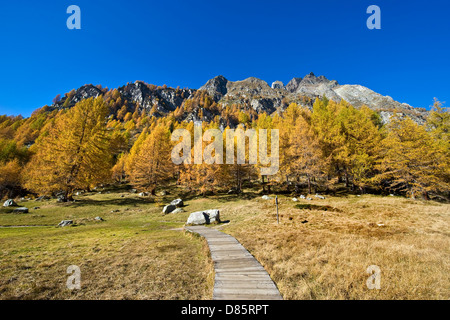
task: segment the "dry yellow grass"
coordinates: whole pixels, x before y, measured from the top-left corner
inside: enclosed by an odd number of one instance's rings
[[[450,299],[450,205],[433,202],[415,201],[403,198],[370,196],[361,197],[352,196],[339,198],[333,197],[322,200],[304,201],[299,203],[312,205],[312,209],[299,209],[295,207],[296,203],[287,198],[281,199],[280,209],[281,223],[277,226],[274,205],[271,201],[259,199],[253,200],[254,204],[226,205],[223,209],[231,223],[223,230],[233,235],[261,262],[268,271],[285,299]],[[381,290],[368,290],[366,283],[369,276],[365,271],[371,264],[381,267]],[[324,206],[328,206],[326,212]]]
[[[170,229],[182,226],[180,222],[164,222],[160,209],[152,203],[147,204],[137,200],[138,206],[130,206],[129,200],[124,206],[114,204],[113,208],[120,208],[120,212],[110,213],[108,202],[118,195],[104,196],[96,195],[88,198],[102,201],[100,205],[93,205],[89,203],[85,206],[57,205],[53,201],[40,204],[39,215],[0,215],[0,225],[14,225],[51,224],[51,227],[19,228],[0,228],[0,299],[182,299],[211,299],[214,273],[212,263],[208,256],[209,250],[205,241],[186,233]],[[69,275],[65,272],[70,265],[77,265],[81,271],[81,289],[71,291],[65,286]],[[56,224],[64,217],[74,219],[83,225],[75,227],[55,228]],[[95,222],[91,216],[100,215],[107,220],[103,222]],[[30,202],[30,206],[36,205]]]
[[[450,299],[450,205],[433,202],[415,201],[399,197],[362,196],[332,197],[320,200],[294,202],[285,197],[280,197],[280,224],[276,225],[275,204],[248,193],[241,197],[230,195],[187,199],[186,213],[162,215],[160,204],[166,203],[174,197],[144,200],[134,195],[126,194],[124,199],[113,193],[81,197],[80,202],[74,205],[57,204],[53,201],[39,204],[42,208],[27,215],[0,214],[0,225],[50,225],[36,228],[0,228],[0,299],[208,299],[212,297],[213,271],[208,248],[203,239],[171,229],[182,227],[190,212],[215,208],[220,209],[222,220],[231,220],[228,224],[213,226],[233,235],[261,262],[277,285],[284,299]],[[79,265],[82,273],[82,289],[71,291],[66,288],[68,265]],[[381,267],[381,290],[369,290],[365,284],[369,276],[365,271],[371,264]],[[65,217],[84,224],[77,227],[54,228]],[[107,220],[99,223],[92,219],[100,215]],[[31,207],[36,206],[34,202],[20,204]],[[120,209],[112,214],[111,209]]]

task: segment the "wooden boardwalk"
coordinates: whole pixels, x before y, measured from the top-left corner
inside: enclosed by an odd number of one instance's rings
[[[201,226],[184,227],[186,230],[200,234],[206,239],[209,246],[215,270],[215,281],[213,295],[213,300],[282,300],[282,297],[269,275],[262,266],[234,237],[214,229]]]

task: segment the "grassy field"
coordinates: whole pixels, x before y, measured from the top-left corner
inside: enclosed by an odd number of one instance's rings
[[[29,214],[0,213],[0,266],[0,299],[211,299],[215,275],[205,240],[180,230],[192,211],[216,208],[221,210],[221,218],[230,222],[212,226],[234,236],[261,262],[277,285],[284,299],[450,299],[450,204],[405,199],[401,197],[357,196],[328,197],[324,200],[319,200],[294,202],[288,197],[280,197],[280,224],[276,224],[276,210],[272,200],[264,200],[258,195],[249,192],[241,196],[224,195],[205,198],[186,198],[185,213],[162,215],[162,205],[174,199],[175,195],[163,197],[141,197],[123,190],[111,190],[111,193],[92,193],[77,197],[75,203],[59,204],[54,200],[38,202],[28,201],[18,203],[31,209]],[[81,290],[66,289],[66,268],[75,264],[81,268]],[[375,264],[381,268],[381,290],[368,290],[366,268]],[[76,226],[61,228],[54,227],[63,219],[75,220]],[[96,216],[102,217],[105,221],[95,221]]]

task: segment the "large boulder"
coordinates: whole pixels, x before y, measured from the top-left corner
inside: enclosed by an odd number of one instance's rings
[[[188,219],[186,224],[189,225],[199,225],[215,223],[220,223],[220,215],[219,210],[215,209],[211,209],[211,210],[200,211],[191,213]]]
[[[176,209],[176,206],[171,204],[168,205],[167,205],[163,208],[163,212],[164,214],[168,214],[172,212]]]
[[[18,206],[13,199],[9,199],[5,201],[3,205],[3,207],[10,207],[14,206],[16,207]]]
[[[178,208],[182,207],[184,206],[183,201],[182,199],[177,199],[173,200],[170,204],[176,206]]]
[[[15,209],[14,208],[13,213],[28,213],[29,211],[29,209],[25,207],[20,207]]]

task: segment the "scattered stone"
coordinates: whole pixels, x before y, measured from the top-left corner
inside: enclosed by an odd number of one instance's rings
[[[263,198],[261,199],[266,200],[271,200],[272,198],[266,195],[265,195],[261,197]]]
[[[293,198],[292,201],[296,202],[300,201],[296,198]]]
[[[116,213],[121,211],[119,210],[115,209],[117,210],[112,210],[111,213]]]
[[[305,199],[307,198],[303,195],[300,195],[300,199]]]
[[[310,201],[314,200],[313,199],[309,197],[307,198],[305,199],[309,201]]]
[[[10,207],[14,206],[14,207],[18,206],[16,202],[12,199],[9,199],[5,201],[3,205],[3,207]]]
[[[105,221],[103,218],[99,217],[98,217],[93,218],[97,221]]]
[[[161,191],[160,194],[161,196],[165,196],[169,194],[169,192],[167,191]]]
[[[75,195],[78,196],[82,195],[82,192],[76,192]]]
[[[163,212],[164,214],[168,214],[172,212],[176,209],[176,206],[171,204],[168,205],[167,205],[163,208]]]
[[[137,190],[136,189],[132,189],[131,188],[130,193],[137,193]]]
[[[390,194],[391,197],[394,197],[394,194]]]
[[[60,193],[56,195],[57,198],[57,202],[60,203],[65,202],[69,202],[69,200],[73,200],[67,197],[65,193]]]
[[[148,193],[146,192],[142,192],[138,194],[139,196],[144,197],[148,196]]]
[[[302,224],[309,223],[307,222],[309,221],[305,220],[301,222]]]
[[[211,209],[211,210],[200,211],[191,213],[188,219],[186,224],[189,225],[199,225],[215,223],[220,223],[220,215],[219,210],[215,209]]]
[[[320,195],[316,194],[315,196],[316,198],[324,200],[326,198]]]
[[[184,205],[183,200],[181,199],[177,199],[173,200],[170,204],[176,206],[178,208],[183,207]]]
[[[28,213],[29,211],[29,209],[25,207],[20,207],[15,209],[14,208],[13,213]]]
[[[386,225],[384,224],[380,224],[382,223],[376,225],[379,227],[382,227]]]
[[[73,224],[73,221],[71,220],[62,220],[58,225],[58,227],[65,227]]]
[[[39,207],[34,207],[33,210],[37,210],[41,208]]]

